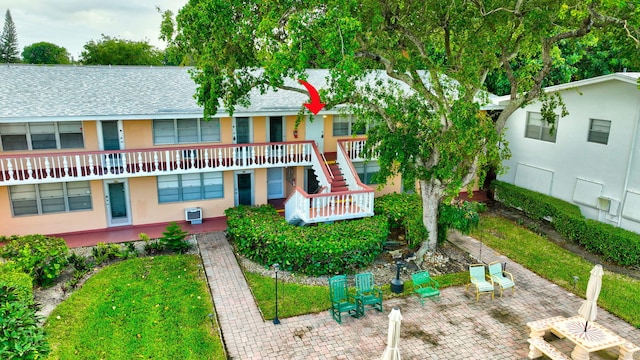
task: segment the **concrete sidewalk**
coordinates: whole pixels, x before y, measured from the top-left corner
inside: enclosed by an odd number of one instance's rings
[[[328,311],[281,320],[280,326],[263,320],[230,246],[222,232],[198,234],[198,242],[227,351],[230,359],[380,359],[386,345],[389,312],[395,305],[401,309],[403,318],[401,329],[400,349],[403,359],[526,359],[528,350],[526,322],[558,315],[569,317],[576,315],[583,299],[575,296],[483,246],[481,260],[486,263],[496,260],[507,263],[507,269],[515,276],[517,287],[514,296],[509,292],[502,298],[496,297],[493,301],[484,294],[477,303],[474,296],[465,293],[463,286],[443,289],[440,302],[426,301],[423,307],[414,296],[384,301],[385,312],[367,311],[363,318],[355,319],[347,316],[341,325],[333,320]],[[636,344],[640,344],[640,331],[629,324],[600,309],[596,321]],[[455,239],[454,243],[478,258],[481,244],[474,239],[463,236]],[[618,359],[618,348],[592,353],[591,360]],[[552,336],[553,344],[566,354],[570,354],[573,346],[565,339],[557,339]],[[637,353],[634,359],[640,359]]]

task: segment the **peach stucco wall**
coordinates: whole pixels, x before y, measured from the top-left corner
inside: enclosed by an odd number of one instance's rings
[[[153,131],[152,120],[131,120],[127,121],[123,121],[123,126],[125,141],[125,149],[148,148],[153,147]]]
[[[90,181],[92,196],[92,206],[93,210],[56,213],[51,214],[13,217],[10,205],[9,196],[9,192],[7,187],[0,187],[0,204],[8,204],[0,207],[0,235],[22,235],[39,233],[40,234],[51,234],[82,231],[102,228],[106,228],[106,214],[102,181]]]
[[[224,193],[225,195],[223,199],[212,199],[184,202],[159,204],[157,192],[157,180],[153,177],[149,177],[133,178],[129,179],[129,185],[133,224],[136,225],[184,220],[184,209],[192,207],[202,207],[204,217],[216,217],[223,216],[226,209],[234,206],[233,177],[233,172],[224,172]]]

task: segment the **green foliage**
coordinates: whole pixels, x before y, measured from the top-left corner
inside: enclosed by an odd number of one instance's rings
[[[415,247],[427,238],[428,234],[422,222],[422,212],[423,212],[421,199],[418,194],[394,193],[385,195],[376,199],[374,205],[374,212],[387,217],[391,228],[401,228],[405,230],[406,234],[406,240],[411,247]],[[477,226],[479,218],[477,209],[479,205],[469,202],[461,202],[451,205],[441,204],[439,207],[438,226],[438,238],[440,242],[445,241],[448,229],[456,229],[464,233],[468,233],[473,228]]]
[[[17,293],[18,289],[0,284],[0,358],[9,360],[12,359],[39,359],[45,357],[49,352],[49,347],[43,329],[38,326],[38,319],[34,305],[30,301],[26,301]]]
[[[116,244],[107,244],[103,242],[98,242],[92,249],[92,254],[94,258],[97,265],[99,265],[109,260],[114,260],[120,256],[120,246]]]
[[[186,252],[190,247],[190,245],[186,238],[188,235],[188,231],[183,231],[181,227],[174,222],[171,222],[166,228],[165,232],[163,232],[160,241],[163,245],[163,247],[173,252],[182,253]]]
[[[548,220],[561,235],[583,246],[590,251],[602,255],[606,260],[627,266],[640,266],[640,235],[611,225],[592,220],[585,219],[578,206],[543,194],[520,188],[514,185],[498,181],[493,181],[492,186],[495,190],[497,200],[508,206],[520,209],[533,218],[540,220]]]
[[[13,289],[13,293],[17,296],[19,301],[29,304],[33,303],[33,280],[29,275],[15,268],[12,262],[0,263],[0,287],[7,287]]]
[[[220,339],[213,306],[200,257],[191,255],[174,255],[170,256],[141,257],[119,262],[105,267],[88,279],[83,286],[58,305],[47,319],[45,326],[52,349],[48,359],[182,359],[186,360],[207,359],[225,359],[224,349]]]
[[[68,247],[63,239],[59,238],[36,234],[21,236],[14,235],[8,238],[4,237],[0,237],[0,242],[7,242],[5,246],[0,250],[0,256],[6,259],[12,260],[17,268],[26,273],[30,274],[34,280],[38,285],[47,286],[51,284],[57,278],[67,265]]]
[[[418,246],[422,241],[428,237],[428,233],[422,222],[422,203],[419,194],[407,194],[393,193],[376,198],[374,202],[374,213],[384,216],[388,219],[389,225],[391,229],[400,228],[405,230],[405,239],[410,247]]]
[[[7,9],[5,15],[5,19],[2,33],[0,35],[0,63],[16,63],[20,61],[19,56],[17,32],[9,9]]]
[[[47,42],[39,42],[25,47],[22,53],[23,61],[24,63],[35,64],[70,64],[70,55],[66,49],[66,48]]]
[[[162,60],[163,56],[161,52],[146,41],[132,41],[110,37],[103,34],[101,39],[97,41],[92,40],[85,44],[80,56],[81,63],[88,65],[162,65]]]
[[[475,203],[463,201],[449,205],[441,204],[439,208],[438,227],[438,241],[441,243],[446,240],[448,229],[455,229],[467,235],[472,229],[477,228],[479,221],[478,207]]]
[[[239,253],[265,266],[270,266],[275,263],[281,264],[283,269],[315,276],[342,273],[351,273],[372,263],[382,251],[382,246],[388,235],[388,224],[385,218],[378,216],[356,220],[337,222],[333,224],[318,224],[317,226],[301,227],[289,224],[269,205],[257,207],[242,206],[228,209],[224,212],[227,217],[227,232],[233,241]]]

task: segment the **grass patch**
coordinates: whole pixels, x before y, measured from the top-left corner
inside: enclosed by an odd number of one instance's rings
[[[575,254],[562,248],[551,241],[526,229],[507,219],[487,214],[483,214],[478,228],[472,231],[471,235],[488,246],[541,276],[584,298],[590,271],[594,265]],[[605,272],[600,295],[598,301],[598,305],[635,326],[640,329],[640,296],[640,281],[631,278],[623,275]],[[573,279],[574,275],[580,277],[574,289]]]
[[[59,305],[49,317],[45,325],[52,351],[48,359],[135,359],[142,358],[165,359],[217,359],[225,357],[223,347],[213,313],[213,305],[201,266],[199,257],[191,255],[174,255],[131,259],[106,267],[89,279],[84,286]]]
[[[331,305],[328,286],[307,285],[279,282],[278,287],[278,318],[284,318],[329,310]],[[273,278],[245,271],[246,278],[264,318],[271,321],[275,315],[275,282]],[[433,277],[440,283],[442,288],[467,284],[469,276],[466,272],[441,275]],[[411,281],[405,281],[404,293],[400,294],[395,294],[390,291],[390,284],[380,284],[385,299],[395,297],[410,296],[413,292],[413,286]]]

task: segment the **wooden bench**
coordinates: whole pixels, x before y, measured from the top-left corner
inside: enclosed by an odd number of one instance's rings
[[[430,277],[430,276],[427,270],[412,274],[412,279],[414,291],[418,296],[420,300],[422,305],[424,305],[424,298],[437,297],[440,295],[439,286],[438,282]]]
[[[628,341],[627,340],[624,344],[620,345],[620,354],[618,360],[633,360],[633,354],[638,351],[640,351],[640,347]]]
[[[561,352],[553,346],[540,337],[535,338],[531,338],[527,340],[530,344],[530,350],[528,354],[528,359],[535,359],[541,357],[543,354],[554,360],[571,360],[571,358]]]
[[[531,338],[539,338],[543,337],[546,331],[551,329],[552,324],[558,321],[565,319],[563,316],[557,316],[529,322],[526,325],[531,329],[529,336]]]

